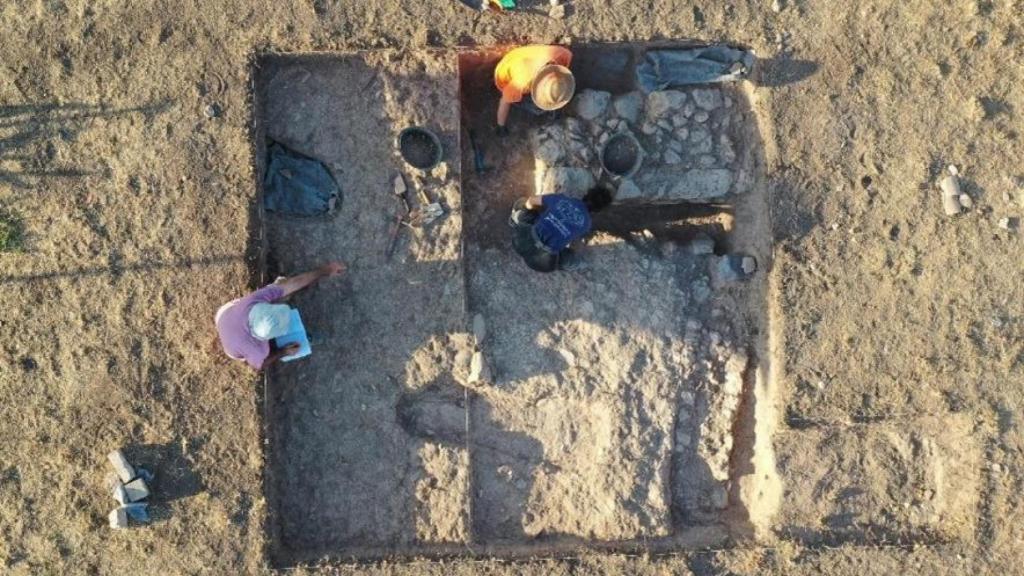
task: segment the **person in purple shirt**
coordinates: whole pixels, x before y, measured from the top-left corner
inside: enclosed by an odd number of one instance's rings
[[[298,352],[299,344],[293,344],[281,349],[271,349],[271,340],[288,332],[290,306],[275,303],[306,287],[311,285],[323,278],[340,275],[347,269],[343,262],[330,262],[314,270],[291,277],[283,278],[248,295],[221,306],[215,316],[215,323],[220,341],[226,354],[233,359],[245,360],[253,369],[264,369],[284,357]]]
[[[603,209],[611,203],[612,197],[610,191],[602,187],[594,187],[581,200],[560,194],[536,195],[516,201],[509,221],[513,231],[513,247],[531,269],[543,272],[570,269],[575,261],[571,245],[591,231],[591,214]]]

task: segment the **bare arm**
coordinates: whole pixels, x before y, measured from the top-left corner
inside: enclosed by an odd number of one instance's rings
[[[504,97],[500,100],[497,112],[497,122],[498,126],[502,127],[506,125],[508,119],[509,113],[512,103],[508,102]]]
[[[535,210],[539,209],[543,207],[543,195],[535,195],[530,197],[526,200],[525,207],[531,210]]]
[[[261,370],[267,370],[272,365],[285,357],[297,353],[301,346],[297,343],[293,343],[283,348],[272,351],[264,361],[261,367]]]
[[[286,297],[313,284],[322,278],[342,274],[346,269],[346,265],[341,262],[330,262],[314,270],[280,280],[276,284],[282,288],[284,292],[283,297]]]

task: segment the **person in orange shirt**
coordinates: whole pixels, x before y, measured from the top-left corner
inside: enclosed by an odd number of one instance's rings
[[[513,104],[518,104],[532,113],[537,114],[562,108],[572,99],[575,91],[575,81],[569,67],[573,54],[566,48],[560,46],[538,45],[530,45],[513,49],[503,56],[495,70],[495,84],[502,94],[497,113],[497,122],[499,134],[505,132],[510,109]],[[526,95],[530,98],[523,102]]]

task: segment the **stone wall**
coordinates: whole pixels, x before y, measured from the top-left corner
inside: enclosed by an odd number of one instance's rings
[[[737,88],[727,85],[652,92],[645,96],[639,91],[614,95],[603,91],[581,90],[560,119],[536,129],[532,136],[535,164],[535,191],[539,194],[562,193],[578,196],[599,182],[616,189],[616,202],[646,203],[717,202],[748,190],[750,156],[747,152],[744,124],[748,118],[745,98]],[[629,133],[640,143],[640,167],[628,177],[617,177],[602,169],[601,154],[606,142],[617,133]]]

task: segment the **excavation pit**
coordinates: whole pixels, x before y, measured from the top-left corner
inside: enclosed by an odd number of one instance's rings
[[[257,81],[256,149],[270,138],[326,163],[349,200],[333,220],[312,222],[265,215],[267,276],[296,273],[331,258],[347,260],[350,270],[340,284],[322,284],[293,298],[314,338],[312,357],[272,369],[266,388],[268,535],[272,565],[283,567],[328,558],[357,561],[408,556],[492,556],[519,558],[570,553],[580,549],[663,552],[721,545],[752,530],[753,514],[740,489],[740,478],[753,478],[755,384],[767,374],[767,289],[763,272],[743,283],[719,278],[713,273],[721,253],[753,254],[767,271],[770,251],[760,167],[760,139],[751,107],[741,86],[715,86],[735,102],[737,153],[750,185],[712,198],[639,197],[595,216],[596,234],[580,252],[584,267],[571,273],[538,274],[528,270],[509,245],[507,217],[514,199],[537,192],[536,134],[574,114],[554,120],[513,112],[509,137],[493,136],[497,99],[491,78],[498,53],[482,50],[266,56],[261,59]],[[625,94],[634,89],[598,63],[633,66],[644,45],[572,46],[579,89]],[[400,227],[390,259],[388,247],[400,204],[392,192],[396,174],[404,174],[414,209],[421,195],[444,206],[444,218],[421,228]],[[429,170],[411,170],[394,144],[407,126],[424,126],[436,134],[447,154]],[[600,135],[591,134],[592,164],[578,167],[604,183],[597,151]],[[647,175],[646,159],[632,179]],[[484,171],[473,169],[480,152]]]

